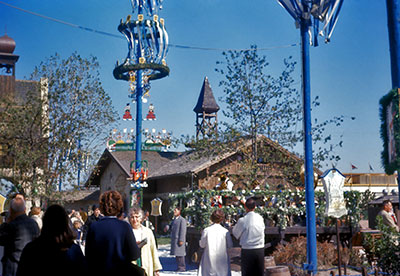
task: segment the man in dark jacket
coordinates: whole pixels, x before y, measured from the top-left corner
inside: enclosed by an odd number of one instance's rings
[[[11,201],[10,208],[10,215],[6,223],[2,224],[0,227],[0,245],[4,246],[4,254],[2,260],[3,269],[2,276],[15,276],[22,251],[26,244],[39,236],[40,231],[36,222],[31,218],[26,215],[25,201],[21,198],[16,197]]]
[[[91,224],[99,220],[103,217],[99,208],[99,205],[95,204],[92,207],[93,214],[88,217],[83,228],[83,235],[82,240],[85,241],[86,239],[87,233]]]

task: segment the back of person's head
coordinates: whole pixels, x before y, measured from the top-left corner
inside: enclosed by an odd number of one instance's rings
[[[79,211],[75,211],[72,215],[71,217],[80,218],[81,217]]]
[[[41,211],[40,207],[37,207],[35,206],[31,208],[31,215],[39,215]]]
[[[26,208],[25,201],[21,198],[17,197],[13,199],[12,200],[10,206],[10,213],[14,214],[21,214],[25,213]]]
[[[116,216],[122,212],[123,206],[123,202],[122,197],[120,193],[116,191],[105,191],[100,197],[100,211],[106,216]]]
[[[254,198],[248,198],[245,203],[245,207],[246,205],[247,209],[252,210],[254,210],[256,206],[256,200],[255,202]]]
[[[70,220],[67,213],[63,207],[59,205],[55,204],[50,206],[46,211],[43,217],[43,225],[40,237],[43,238],[52,243],[55,243],[58,247],[63,249],[68,248],[72,245],[76,236],[75,235],[70,226]]]
[[[213,211],[213,213],[212,213],[210,218],[213,223],[221,223],[223,222],[225,218],[225,214],[224,213],[221,209],[216,209],[218,210]]]

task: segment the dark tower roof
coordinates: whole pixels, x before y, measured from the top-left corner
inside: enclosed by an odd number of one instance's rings
[[[199,113],[205,112],[208,113],[212,113],[217,112],[220,108],[216,102],[211,88],[207,77],[205,77],[201,91],[196,105],[193,110],[194,112]]]
[[[16,46],[14,39],[13,39],[5,34],[6,35],[0,37],[0,69],[2,68],[6,68],[6,73],[8,74],[12,74],[12,76],[15,76],[15,65],[18,60],[19,56],[13,54],[14,50]]]
[[[0,53],[4,53],[11,54],[13,53],[16,46],[16,44],[14,40],[6,34],[4,36],[0,37]]]

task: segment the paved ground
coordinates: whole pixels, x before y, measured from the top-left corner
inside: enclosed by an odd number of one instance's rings
[[[159,248],[159,255],[161,263],[162,263],[163,269],[160,274],[161,276],[180,275],[190,275],[192,276],[197,275],[198,270],[198,266],[193,266],[187,265],[187,272],[176,272],[176,265],[175,258],[169,255],[169,251],[170,249],[169,245],[160,245]],[[361,275],[361,273],[353,270],[348,270],[347,275]],[[321,276],[326,276],[331,275],[329,271],[325,272],[320,272],[316,275]],[[236,271],[232,271],[232,276],[241,276],[241,273]],[[3,254],[3,248],[4,247],[0,246],[0,260]],[[2,266],[0,261],[0,274],[1,276]],[[335,274],[338,275],[337,269]]]
[[[161,263],[163,267],[163,269],[160,273],[161,276],[180,275],[197,275],[198,270],[198,266],[192,266],[187,264],[187,271],[185,272],[176,272],[175,270],[177,269],[176,265],[175,258],[174,256],[169,255],[170,247],[169,245],[160,245],[159,247],[159,251],[158,251]],[[239,272],[232,271],[232,276],[239,276],[242,274]]]

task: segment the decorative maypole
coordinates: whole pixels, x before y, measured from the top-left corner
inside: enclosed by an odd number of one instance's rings
[[[136,103],[136,129],[135,158],[132,165],[135,169],[131,168],[132,180],[131,188],[139,190],[146,185],[145,178],[148,173],[141,173],[143,170],[143,163],[141,155],[142,149],[142,104],[144,93],[146,97],[150,89],[150,81],[162,78],[169,74],[169,69],[165,60],[168,48],[168,35],[165,28],[165,19],[159,18],[158,13],[162,6],[163,0],[131,0],[132,8],[132,15],[128,15],[125,21],[121,19],[118,29],[126,38],[128,42],[128,55],[122,64],[117,63],[113,72],[115,79],[129,81],[130,85],[130,98],[133,98]],[[134,19],[134,13],[138,15]],[[139,172],[139,178],[136,177]]]
[[[295,20],[296,27],[300,28],[301,38],[302,70],[303,117],[304,141],[305,163],[305,180],[306,200],[307,234],[307,264],[304,264],[304,268],[310,273],[315,273],[317,269],[316,223],[315,218],[314,187],[313,161],[312,154],[311,102],[310,89],[310,73],[309,50],[309,45],[318,46],[318,35],[325,36],[325,42],[329,42],[337,21],[340,10],[344,0],[277,0],[289,13]],[[319,31],[319,22],[322,22],[323,26]]]

